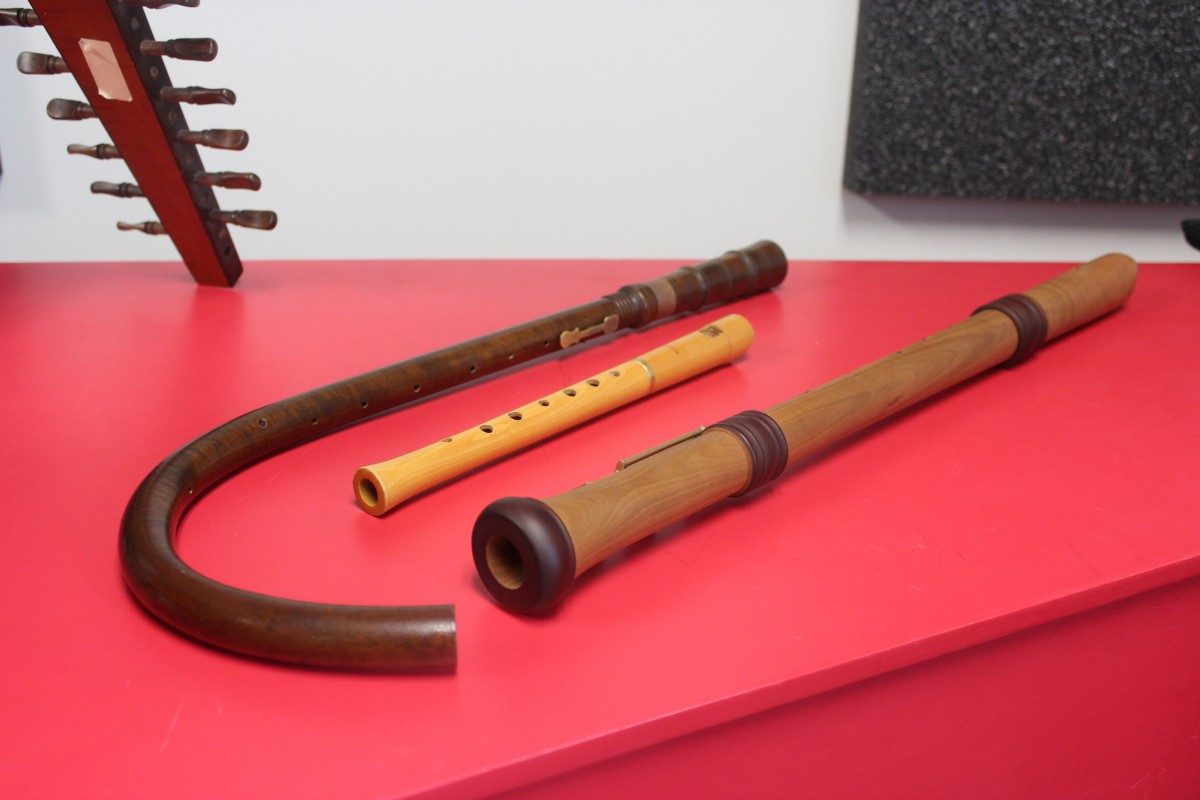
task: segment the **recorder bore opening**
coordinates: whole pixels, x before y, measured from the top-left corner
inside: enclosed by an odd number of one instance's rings
[[[373,507],[377,505],[379,501],[379,492],[373,481],[368,478],[363,478],[359,480],[358,493],[361,500],[368,506]]]
[[[512,542],[501,536],[493,536],[487,542],[485,548],[485,558],[489,571],[498,583],[503,587],[510,590],[515,590],[521,587],[524,577],[524,564],[520,553]]]

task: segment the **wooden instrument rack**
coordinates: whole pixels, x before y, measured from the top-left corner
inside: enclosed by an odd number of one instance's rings
[[[162,100],[162,91],[172,86],[163,57],[142,54],[141,43],[154,38],[143,6],[121,0],[31,0],[33,8],[131,172],[197,283],[232,287],[242,272],[242,264],[225,222],[211,218],[220,209],[212,188],[191,178],[204,170],[196,145],[180,141],[179,135],[188,128],[180,103]],[[82,45],[84,41],[108,43],[128,92],[129,100],[106,97],[88,63]]]

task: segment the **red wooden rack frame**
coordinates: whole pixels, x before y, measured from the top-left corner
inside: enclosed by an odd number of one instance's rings
[[[176,141],[177,132],[188,129],[180,104],[159,99],[162,88],[172,86],[162,57],[142,55],[139,42],[154,38],[142,6],[117,0],[31,0],[32,6],[71,71],[197,283],[232,287],[242,272],[242,265],[226,224],[208,219],[209,212],[220,208],[212,189],[189,178],[204,169],[196,146]],[[83,39],[109,42],[133,99],[128,101],[108,99],[100,94],[79,42]]]

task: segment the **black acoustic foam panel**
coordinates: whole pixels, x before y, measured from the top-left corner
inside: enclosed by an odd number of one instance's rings
[[[871,194],[1114,201],[1173,204],[1200,204],[1200,0],[861,0],[844,181],[849,190]]]

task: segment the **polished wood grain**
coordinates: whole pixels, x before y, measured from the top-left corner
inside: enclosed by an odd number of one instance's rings
[[[561,529],[574,551],[576,576],[608,556],[643,537],[744,489],[751,479],[752,463],[746,447],[728,429],[710,428],[605,477],[542,501],[561,523]],[[1001,311],[985,310],[903,349],[773,407],[766,411],[786,438],[789,465],[903,409],[1008,360],[1017,348],[1018,334],[1013,322]],[[1112,253],[1075,268],[1027,291],[1044,311],[1048,325],[1048,338],[1058,337],[1119,307],[1131,293],[1137,276],[1137,265],[1127,256]],[[517,588],[526,581],[540,584],[545,578],[521,573],[537,567],[532,561],[510,559],[504,566],[507,585]],[[524,611],[506,596],[502,585],[492,593],[511,609]],[[486,529],[478,538],[484,544],[509,534],[488,535]],[[488,569],[487,558],[476,560],[482,571]],[[501,546],[492,541],[493,552],[500,552]]]
[[[192,502],[233,472],[274,453],[374,415],[562,349],[561,334],[567,330],[588,329],[615,315],[618,329],[635,327],[770,288],[786,277],[787,261],[777,244],[762,242],[698,265],[682,268],[648,283],[626,286],[600,299],[273,403],[242,415],[205,434],[168,456],[135,490],[122,519],[119,550],[124,578],[134,596],[163,623],[206,643],[247,655],[305,665],[364,670],[449,670],[457,663],[453,606],[353,606],[318,604],[266,595],[222,584],[195,571],[181,560],[173,547],[179,522]]]
[[[788,441],[788,463],[793,463],[879,420],[1007,360],[1017,348],[1016,329],[1009,318],[997,310],[984,311],[895,353],[766,411],[778,423]],[[1128,256],[1110,254],[1080,266],[1026,291],[1044,310],[1048,325],[1047,341],[1116,309],[1131,294],[1136,278],[1136,265]]]
[[[546,505],[560,518],[570,535],[575,550],[576,576],[630,544],[740,490],[748,481],[751,462],[742,444],[726,431],[716,428],[598,480],[545,500]]]
[[[735,314],[721,318],[693,332],[555,392],[402,456],[359,468],[353,476],[355,498],[363,510],[378,517],[410,498],[470,470],[492,462],[525,447],[740,357],[753,341],[753,328],[743,316]]]

